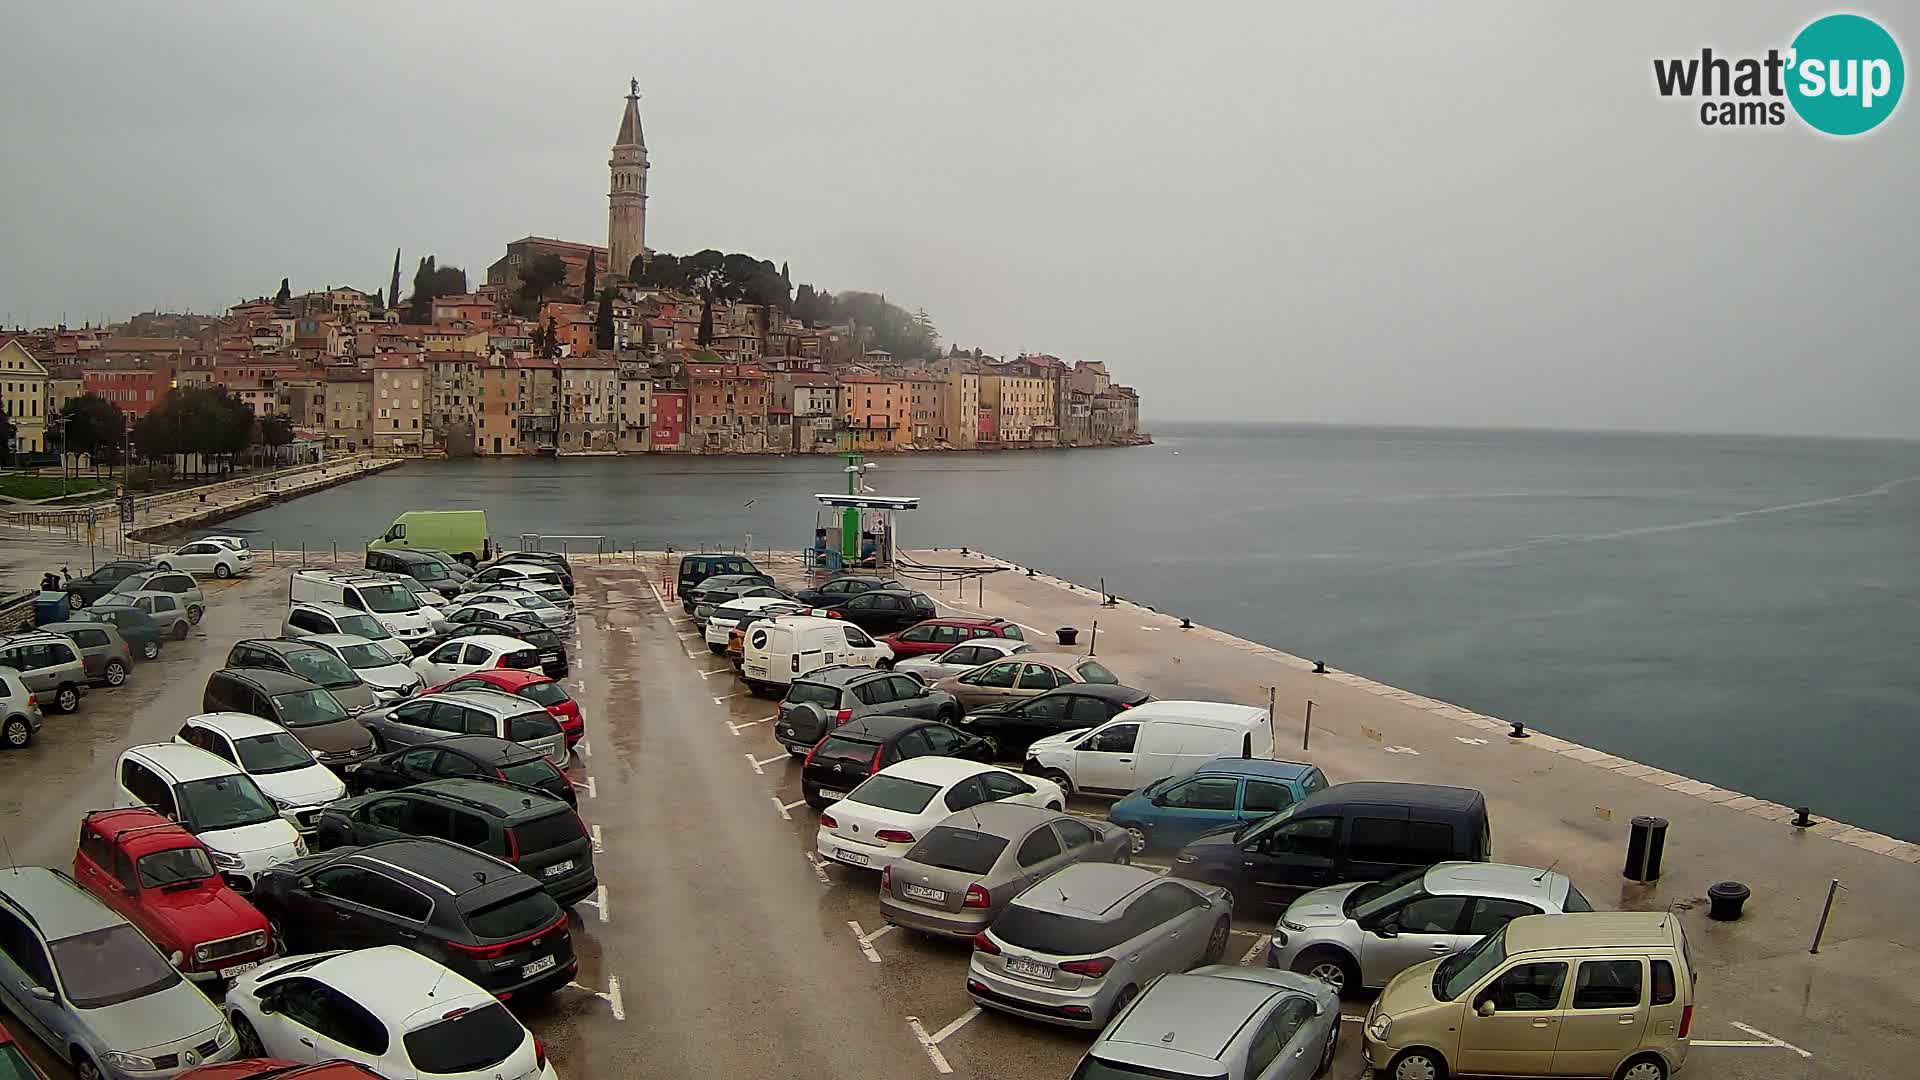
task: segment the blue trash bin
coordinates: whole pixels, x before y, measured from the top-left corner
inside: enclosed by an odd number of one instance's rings
[[[33,609],[36,625],[45,625],[66,620],[70,613],[67,603],[67,593],[55,591],[41,591],[36,596]]]

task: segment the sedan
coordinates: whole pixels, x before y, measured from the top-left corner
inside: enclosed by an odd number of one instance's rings
[[[876,636],[890,634],[935,616],[937,609],[932,598],[923,593],[902,589],[875,589],[858,594],[837,607],[843,618]]]
[[[445,641],[479,635],[497,635],[515,638],[526,642],[539,650],[542,671],[552,678],[561,678],[569,674],[569,658],[564,644],[558,633],[541,625],[534,616],[523,612],[506,619],[478,619],[454,624],[447,632],[425,640],[417,653],[430,653]]]
[[[1005,638],[992,637],[975,639],[952,647],[938,654],[918,656],[897,661],[893,665],[894,670],[910,672],[931,684],[1015,654],[1036,651],[1032,643]]]
[[[987,706],[966,714],[960,723],[964,730],[992,741],[997,757],[1020,759],[1034,740],[1067,731],[1089,729],[1105,723],[1118,713],[1152,700],[1147,692],[1115,684],[1082,682],[1051,690],[1032,697]]]
[[[814,606],[825,607],[838,607],[853,597],[865,592],[878,589],[897,590],[906,589],[905,585],[896,579],[872,575],[848,574],[832,578],[815,587],[799,591],[795,594],[797,599]]]
[[[349,793],[355,795],[377,790],[392,790],[440,778],[453,777],[479,777],[539,789],[577,806],[577,791],[565,775],[539,751],[513,741],[485,735],[460,735],[390,752],[345,767],[342,778]]]
[[[121,560],[102,564],[91,573],[77,578],[70,577],[66,580],[67,602],[70,609],[77,610],[95,602],[101,597],[115,591],[119,583],[129,576],[155,569],[155,565],[151,561],[137,560]]]
[[[815,848],[822,857],[848,866],[881,869],[907,853],[921,836],[954,813],[988,802],[1004,801],[1062,811],[1067,798],[1061,788],[1045,779],[1020,775],[997,767],[945,757],[920,757],[889,766],[858,785],[844,800],[833,803],[820,816]]]
[[[908,853],[881,872],[880,908],[889,923],[936,935],[968,939],[987,928],[1014,897],[1063,867],[1082,862],[1128,863],[1128,846],[1124,832],[1103,823],[1085,821],[1060,812],[1005,803],[987,803],[950,816],[927,833]]]
[[[1336,1054],[1341,1017],[1337,998],[1325,987],[1296,974],[1225,965],[1211,965],[1160,978],[1120,1013],[1090,1049],[1072,1075],[1075,1080],[1147,1076],[1178,1080],[1307,1080],[1327,1074]]]
[[[254,554],[249,550],[210,540],[199,540],[184,545],[172,551],[155,556],[155,564],[161,570],[180,569],[196,576],[211,576],[223,579],[247,572],[253,568]]]
[[[1065,868],[1014,899],[988,929],[974,936],[966,989],[977,1005],[1029,1018],[1089,1030],[1100,1030],[1138,991],[1159,976],[1218,962],[1225,952],[1232,919],[1232,896],[1219,887],[1169,878],[1138,867],[1083,863]]]
[[[1122,681],[1103,665],[1091,658],[1072,654],[1035,652],[1022,654],[939,681],[936,687],[953,694],[968,711],[1040,695],[1061,687],[1079,683],[1118,684]]]
[[[482,592],[465,594],[453,601],[446,611],[448,617],[462,609],[475,604],[499,605],[504,608],[514,609],[534,615],[548,628],[560,630],[571,629],[575,616],[569,611],[536,594],[515,588],[494,588]]]

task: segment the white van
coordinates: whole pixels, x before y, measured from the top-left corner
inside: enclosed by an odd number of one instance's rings
[[[443,617],[439,609],[421,604],[412,590],[387,577],[360,572],[317,570],[296,570],[290,576],[290,598],[293,603],[312,602],[333,603],[370,614],[403,643],[411,643],[432,636],[434,624]]]
[[[1059,733],[1035,741],[1028,750],[1025,771],[1054,780],[1070,790],[1124,794],[1154,780],[1187,773],[1208,761],[1223,756],[1271,758],[1273,751],[1272,723],[1267,709],[1226,703],[1170,700],[1148,702],[1121,713],[1099,727]]]
[[[742,678],[755,693],[782,691],[798,676],[832,664],[873,667],[893,658],[891,649],[848,621],[819,617],[798,615],[783,616],[753,624],[747,633],[743,649]]]

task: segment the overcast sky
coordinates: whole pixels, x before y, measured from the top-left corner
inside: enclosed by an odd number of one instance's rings
[[[1919,103],[1909,101],[1873,136],[1831,141],[1802,128],[1703,129],[1694,106],[1654,94],[1651,58],[1784,47],[1823,3],[1476,4],[995,2],[753,3],[59,3],[5,4],[0,88],[7,153],[0,175],[0,319],[27,324],[111,319],[162,306],[210,311],[278,284],[384,286],[393,249],[463,265],[477,283],[508,240],[530,233],[605,244],[606,163],[629,75],[638,76],[651,161],[649,246],[676,254],[711,246],[790,263],[795,282],[874,290],[931,313],[949,342],[1104,361],[1142,392],[1147,420],[1212,418],[1920,436]],[[1920,17],[1890,4],[1878,12],[1916,64]]]

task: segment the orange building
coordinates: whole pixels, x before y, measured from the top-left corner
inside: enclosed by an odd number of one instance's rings
[[[841,377],[843,414],[852,449],[875,451],[895,450],[913,446],[913,391],[905,380],[876,376],[849,375]]]
[[[758,366],[739,364],[687,364],[686,369],[690,403],[689,449],[702,452],[765,452],[767,448],[767,417],[770,400],[770,380]]]

